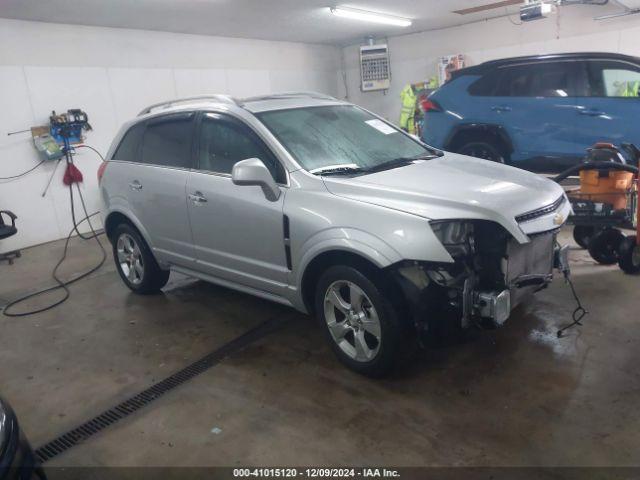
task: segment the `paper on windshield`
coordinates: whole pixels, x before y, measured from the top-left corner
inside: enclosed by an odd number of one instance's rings
[[[384,122],[378,119],[374,119],[364,122],[366,123],[370,126],[374,128],[384,134],[387,135],[398,132],[398,131]]]

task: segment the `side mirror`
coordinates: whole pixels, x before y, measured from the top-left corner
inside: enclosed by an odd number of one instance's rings
[[[232,170],[232,180],[234,184],[241,186],[260,186],[266,198],[270,201],[275,202],[280,198],[281,191],[270,172],[261,160],[257,158],[252,158],[240,161],[235,164]]]

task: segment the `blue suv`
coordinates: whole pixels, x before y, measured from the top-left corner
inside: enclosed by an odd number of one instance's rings
[[[446,150],[508,164],[536,172],[548,172],[561,170],[578,162],[584,157],[586,149],[598,142],[612,143],[619,146],[623,143],[640,143],[640,58],[611,53],[572,53],[514,58],[488,62],[454,72],[451,80],[436,91],[422,104],[425,114],[422,127],[422,138],[426,143]]]

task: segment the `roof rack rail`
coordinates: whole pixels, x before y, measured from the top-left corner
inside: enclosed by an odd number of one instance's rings
[[[286,92],[270,94],[265,95],[246,98],[242,99],[242,104],[252,101],[256,101],[272,99],[292,97],[305,97],[324,100],[337,100],[336,98],[329,95],[316,92],[302,91],[294,91],[290,92]]]
[[[166,101],[157,103],[147,107],[138,114],[138,117],[149,113],[154,109],[163,107],[166,108],[183,103],[187,103],[200,100],[210,100],[228,104],[237,105],[236,101],[232,96],[217,94],[211,94],[207,95],[201,95]]]

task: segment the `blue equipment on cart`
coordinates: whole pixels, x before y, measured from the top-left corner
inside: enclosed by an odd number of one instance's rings
[[[92,131],[92,128],[88,121],[88,115],[83,111],[79,109],[71,109],[66,112],[58,115],[53,111],[50,117],[50,130],[51,136],[55,139],[58,144],[65,145],[83,142],[82,131]]]

